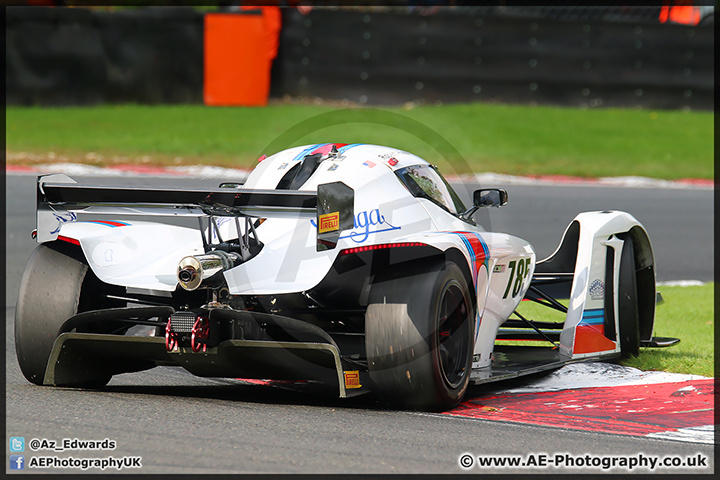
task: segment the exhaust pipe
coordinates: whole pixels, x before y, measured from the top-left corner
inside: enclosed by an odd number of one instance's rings
[[[179,263],[177,271],[178,282],[182,288],[189,291],[193,291],[199,288],[212,288],[221,286],[224,282],[223,272],[233,267],[242,261],[240,254],[225,252],[221,250],[215,250],[213,252],[201,255],[191,256],[184,257]]]

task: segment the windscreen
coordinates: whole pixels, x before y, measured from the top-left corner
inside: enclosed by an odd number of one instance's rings
[[[465,208],[458,196],[451,187],[434,167],[430,165],[415,165],[396,170],[395,173],[413,196],[427,199],[456,215],[465,211]]]

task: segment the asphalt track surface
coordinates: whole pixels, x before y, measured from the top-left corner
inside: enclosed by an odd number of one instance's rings
[[[14,309],[19,279],[35,242],[29,238],[34,224],[34,176],[10,174],[7,178],[6,229],[6,434],[27,439],[115,440],[118,446],[112,451],[25,452],[26,458],[40,455],[81,458],[142,456],[142,468],[124,473],[204,474],[221,473],[466,473],[458,461],[466,451],[478,455],[570,454],[577,456],[684,456],[705,455],[708,467],[655,470],[664,473],[710,473],[714,471],[713,446],[638,437],[382,409],[371,396],[340,401],[323,392],[244,383],[234,380],[196,378],[177,368],[157,368],[149,371],[116,376],[103,391],[94,391],[32,386],[21,376],[15,357],[13,338]],[[659,281],[690,279],[709,281],[713,276],[713,192],[709,190],[665,190],[589,187],[506,186],[511,198],[508,206],[475,217],[486,226],[523,237],[533,243],[540,259],[553,251],[566,225],[582,210],[620,209],[632,212],[646,227],[655,248]],[[91,183],[138,185],[142,183],[216,187],[218,180],[137,178],[87,179]],[[600,468],[560,468],[546,467],[470,469],[471,473],[602,473]],[[491,393],[498,385],[472,388],[466,399]],[[651,472],[647,469],[620,470],[614,473]],[[50,469],[45,472],[72,473],[67,469]]]

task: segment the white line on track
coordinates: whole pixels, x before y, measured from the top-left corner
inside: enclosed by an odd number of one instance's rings
[[[705,282],[697,280],[674,280],[676,281],[657,282],[657,286],[664,286],[673,287],[677,286],[681,287],[700,286],[705,285]]]
[[[673,430],[662,432],[648,434],[647,437],[695,443],[714,444],[714,425],[707,425],[695,427],[681,428],[677,430]]]
[[[601,362],[588,362],[567,365],[539,379],[522,386],[501,391],[504,393],[544,392],[583,388],[640,385],[683,382],[708,378],[699,375],[683,374],[655,371],[643,371],[636,368]]]

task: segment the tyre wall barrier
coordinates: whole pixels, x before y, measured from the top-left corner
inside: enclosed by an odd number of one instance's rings
[[[202,103],[203,73],[203,16],[190,7],[162,7],[112,12],[75,8],[7,7],[6,12],[6,101],[8,105],[81,105],[105,103]]]
[[[316,10],[305,16],[293,10],[284,11],[282,37],[273,79],[273,94],[340,99],[369,104],[460,102],[472,101],[581,106],[713,109],[714,73],[714,25],[694,26],[659,24],[657,19],[612,20],[598,19],[568,20],[483,13],[483,8],[442,9],[433,15]]]
[[[527,15],[502,15],[481,7],[435,9],[430,16],[418,11],[375,11],[315,9],[305,16],[294,9],[284,9],[279,52],[272,66],[270,97],[317,97],[371,105],[428,104],[473,101],[574,106],[714,109],[714,24],[694,26],[662,24],[653,18],[613,19],[566,19]],[[6,12],[6,101],[8,105],[76,105],[104,103],[203,103],[203,14],[189,7],[159,7],[111,12],[74,8],[7,7]]]

